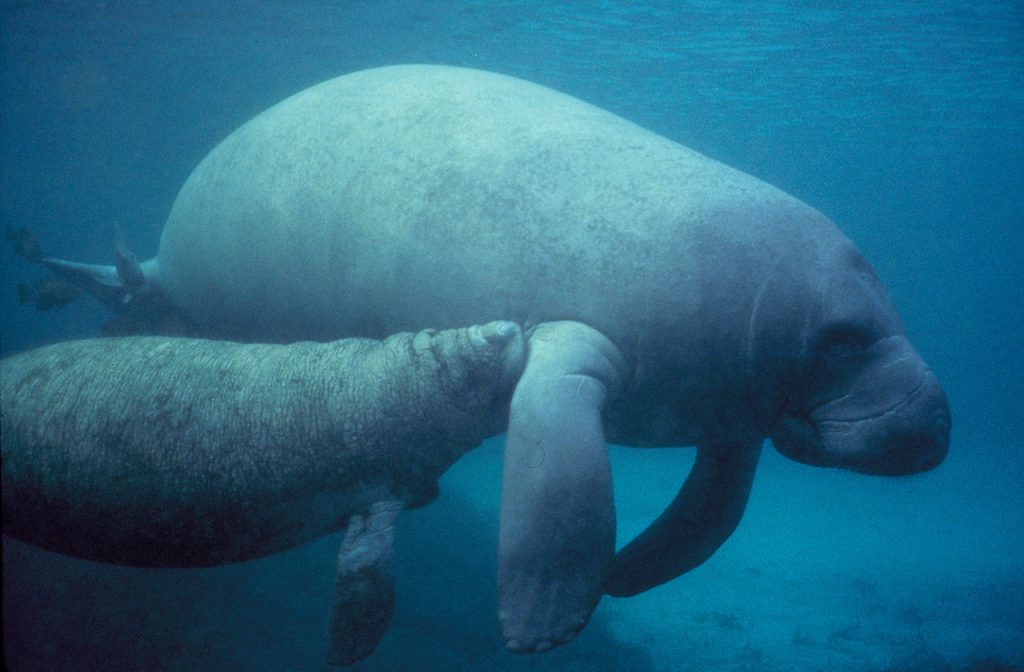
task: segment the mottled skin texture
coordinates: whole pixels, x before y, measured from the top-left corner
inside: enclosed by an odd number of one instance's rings
[[[329,339],[508,319],[529,327],[528,364],[512,400],[506,451],[499,565],[499,612],[507,645],[517,651],[543,650],[570,639],[586,622],[603,591],[628,596],[669,580],[706,559],[736,527],[745,504],[762,440],[769,436],[782,453],[806,463],[883,474],[915,473],[940,463],[947,450],[950,414],[941,387],[907,340],[883,286],[849,240],[821,213],[769,185],[579,100],[528,82],[479,71],[437,66],[398,66],[349,74],[303,91],[246,123],[211,152],[186,182],[170,214],[156,258],[142,264],[148,282],[203,334],[253,340]],[[605,440],[635,446],[698,445],[697,467],[668,511],[613,559],[615,524]]]
[[[502,428],[512,385],[522,365],[522,336],[514,324],[396,335],[382,341],[351,339],[322,344],[260,345],[154,337],[135,337],[78,341],[49,346],[5,359],[0,370],[2,409],[3,533],[54,551],[105,562],[158,567],[194,567],[240,561],[274,553],[346,527],[351,516],[364,513],[372,503],[390,500],[408,508],[433,500],[439,476],[465,452]]]

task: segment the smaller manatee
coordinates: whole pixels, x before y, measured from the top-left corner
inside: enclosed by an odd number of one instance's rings
[[[151,567],[200,567],[246,560],[278,552],[347,527],[337,564],[337,583],[330,622],[331,662],[345,665],[368,655],[382,636],[394,603],[394,577],[391,568],[393,525],[401,509],[423,505],[436,497],[438,477],[464,453],[505,428],[510,395],[526,361],[521,328],[509,321],[459,329],[398,334],[385,340],[349,339],[332,342],[264,345],[159,337],[94,339],[57,344],[7,358],[0,367],[0,423],[2,427],[3,533],[49,550],[96,561]]]

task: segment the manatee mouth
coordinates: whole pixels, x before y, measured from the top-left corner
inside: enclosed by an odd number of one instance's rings
[[[902,408],[910,404],[928,382],[927,375],[903,398],[885,408],[857,411],[857,404],[849,404],[850,400],[854,397],[853,392],[821,404],[812,410],[800,414],[811,422],[835,424],[878,420],[897,412]],[[847,410],[843,406],[852,407]]]
[[[947,400],[933,374],[927,371],[915,388],[901,400],[881,408],[848,408],[852,395],[846,395],[825,403],[812,410],[791,412],[781,418],[772,434],[773,443],[782,454],[801,463],[825,467],[839,467],[867,474],[896,476],[914,474],[929,470],[941,463],[947,453],[951,423]]]

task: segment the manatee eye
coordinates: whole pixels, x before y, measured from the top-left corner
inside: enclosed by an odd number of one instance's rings
[[[858,353],[871,347],[879,339],[873,330],[861,324],[837,323],[828,326],[822,331],[815,344],[816,351],[821,354],[833,354],[837,355]]]
[[[865,360],[870,357],[870,349],[879,339],[870,325],[845,322],[835,322],[827,325],[817,335],[813,342],[812,350],[806,363],[803,384],[805,390],[810,390],[811,394],[806,403],[811,409],[840,397],[847,393],[862,370]]]

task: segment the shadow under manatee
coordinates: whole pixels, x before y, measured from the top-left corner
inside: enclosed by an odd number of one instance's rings
[[[306,546],[261,560],[211,569],[157,570],[102,565],[53,554],[3,537],[3,621],[5,661],[9,670],[143,670],[158,671],[216,669],[261,670],[325,670],[326,623],[339,535],[333,535]],[[371,657],[351,668],[357,670],[648,670],[654,665],[647,651],[613,638],[600,611],[574,643],[541,655],[517,656],[504,650],[497,621],[495,571],[498,520],[484,515],[451,488],[442,487],[442,497],[426,508],[406,513],[399,522],[396,544],[398,602],[389,633]]]

